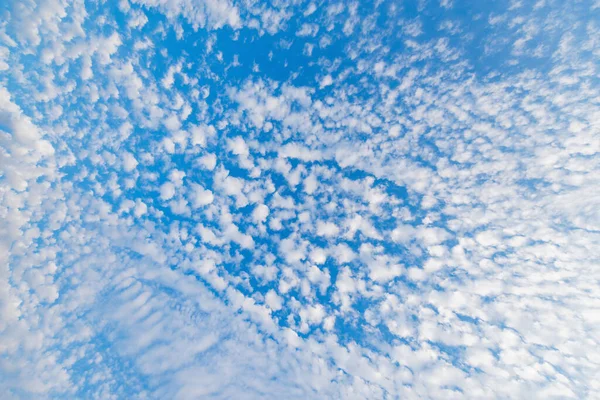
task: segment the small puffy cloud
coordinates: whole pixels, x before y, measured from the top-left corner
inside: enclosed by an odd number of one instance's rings
[[[313,265],[308,268],[307,277],[311,283],[317,285],[321,293],[324,294],[331,283],[329,271],[326,269],[321,269],[315,265]]]
[[[188,214],[190,212],[187,201],[183,198],[181,198],[177,200],[174,200],[169,203],[171,211],[175,214],[181,215]]]
[[[320,324],[323,320],[325,318],[326,314],[324,307],[320,304],[315,304],[317,305],[312,305],[308,306],[301,310],[299,314],[303,321],[311,325],[316,324]]]
[[[216,133],[216,129],[213,126],[203,125],[198,126],[194,125],[190,128],[191,138],[191,144],[194,146],[205,147],[209,138],[213,137]]]
[[[214,195],[210,190],[206,189],[201,185],[197,184],[191,184],[191,191],[190,200],[192,203],[192,207],[197,209],[198,208],[208,205],[212,203],[214,199]]]
[[[169,179],[175,186],[179,187],[183,185],[183,179],[186,175],[187,174],[183,171],[175,169],[174,169],[170,171],[169,175]]]
[[[498,236],[495,232],[486,230],[486,231],[479,232],[475,237],[476,241],[483,246],[496,246],[500,244],[500,240]]]
[[[387,282],[401,275],[403,271],[403,267],[398,264],[388,264],[381,262],[374,262],[369,264],[369,275],[372,280],[378,282]]]
[[[356,254],[348,245],[344,243],[340,243],[333,248],[331,253],[338,263],[341,264],[347,263],[352,261],[356,258]]]
[[[293,143],[289,143],[282,147],[279,151],[279,155],[284,158],[299,159],[303,161],[317,161],[322,159],[324,157],[320,151],[311,149],[298,143]]]
[[[451,237],[450,233],[443,228],[435,227],[422,227],[416,230],[416,235],[424,244],[428,246],[440,244]]]
[[[281,309],[283,304],[283,299],[279,296],[277,294],[272,288],[271,290],[269,290],[265,296],[265,302],[269,308],[273,310],[273,311],[277,311]]]
[[[304,23],[297,32],[296,35],[302,37],[310,36],[315,37],[319,30],[319,26],[316,24]]]
[[[216,166],[217,159],[215,154],[209,153],[201,157],[197,160],[197,163],[201,168],[213,171]]]
[[[416,233],[415,228],[409,225],[400,224],[392,231],[390,235],[393,241],[401,243],[406,243],[412,241],[416,237]]]
[[[163,123],[168,130],[172,131],[176,131],[180,129],[181,127],[181,123],[177,115],[173,114],[172,114],[163,121]]]
[[[238,136],[232,139],[228,140],[228,147],[230,151],[234,154],[239,155],[248,155],[249,151],[248,147],[246,143],[243,138]]]
[[[332,85],[333,81],[333,79],[331,75],[325,75],[321,80],[319,84],[320,88],[323,88]]]
[[[269,214],[269,209],[266,205],[262,204],[258,204],[255,208],[252,213],[252,218],[255,223],[261,223],[265,222]]]
[[[285,328],[283,335],[287,343],[290,347],[298,347],[301,345],[302,341],[298,335],[295,331],[289,328]]]
[[[160,186],[160,198],[163,200],[168,200],[172,198],[175,194],[175,185],[171,182],[166,182]]]
[[[127,25],[131,28],[141,28],[148,22],[148,18],[142,10],[138,9],[130,13],[130,17],[127,23]]]
[[[392,137],[398,137],[401,131],[401,126],[399,125],[393,125],[389,130],[389,135]]]
[[[327,331],[331,331],[334,329],[336,318],[334,315],[329,315],[331,316],[326,317],[323,322],[323,329],[325,329]]]
[[[124,152],[123,155],[123,167],[126,172],[130,172],[134,170],[137,166],[138,162],[132,154],[128,152]]]
[[[324,264],[327,258],[327,254],[323,249],[319,248],[315,248],[310,252],[309,256],[310,260],[316,264]]]
[[[175,152],[175,143],[169,138],[165,138],[162,143],[162,145],[164,149],[166,152],[171,154]]]
[[[327,237],[331,237],[335,236],[339,234],[339,229],[337,225],[335,223],[331,222],[318,221],[316,229],[317,229],[317,235]]]
[[[145,214],[146,214],[148,209],[146,204],[140,200],[138,199],[136,202],[134,209],[134,214],[136,217],[140,217]]]

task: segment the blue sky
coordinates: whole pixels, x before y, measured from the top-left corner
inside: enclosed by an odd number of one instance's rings
[[[1,4],[0,43],[0,391],[4,399],[309,399],[594,398],[600,391],[600,81],[600,3],[596,1],[513,1],[477,2],[450,0],[347,2],[222,0],[10,1]]]

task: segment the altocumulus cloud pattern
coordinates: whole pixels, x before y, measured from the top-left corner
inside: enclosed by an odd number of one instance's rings
[[[425,0],[415,1],[91,0],[6,0],[0,7],[0,395],[1,399],[579,399],[600,398],[600,2],[580,0],[499,1]]]

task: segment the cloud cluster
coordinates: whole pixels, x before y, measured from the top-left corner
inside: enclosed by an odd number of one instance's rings
[[[460,1],[413,5],[280,2],[148,1],[120,1],[111,8],[84,1],[10,2],[0,34],[0,390],[9,398],[508,398],[587,398],[599,391],[600,282],[600,164],[599,7],[589,2],[544,1],[468,7]]]

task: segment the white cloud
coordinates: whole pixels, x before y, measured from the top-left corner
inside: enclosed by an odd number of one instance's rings
[[[248,147],[245,142],[244,139],[238,136],[228,141],[228,146],[230,150],[233,154],[240,155],[248,155],[249,150]]]
[[[183,180],[187,174],[183,171],[175,169],[174,169],[169,172],[169,180],[177,187],[181,187],[183,184]]]
[[[210,153],[205,155],[198,159],[198,164],[204,169],[208,170],[212,170],[215,168],[217,160],[215,154]]]
[[[338,226],[334,223],[332,222],[328,222],[318,221],[317,224],[317,234],[320,236],[331,237],[335,236],[339,234],[339,230]]]
[[[322,264],[326,261],[327,257],[327,256],[326,252],[322,249],[320,248],[316,248],[311,251],[310,256],[311,261],[312,261],[317,264]]]
[[[143,202],[139,200],[137,200],[136,203],[134,210],[134,214],[136,217],[140,217],[145,214],[146,214],[148,209],[146,204]]]
[[[198,184],[191,184],[191,192],[190,199],[194,208],[199,208],[210,204],[214,201],[214,197],[213,193],[209,190],[204,188]]]
[[[275,291],[271,289],[266,295],[265,298],[265,302],[269,307],[271,309],[275,311],[279,311],[282,307],[283,301],[281,297],[277,295]]]
[[[175,185],[170,182],[166,182],[160,186],[160,195],[161,199],[166,200],[172,199],[175,194]]]
[[[475,238],[478,243],[484,246],[496,246],[500,244],[500,240],[496,234],[494,232],[490,231],[484,231],[479,233],[478,233]]]
[[[333,80],[331,75],[325,75],[321,80],[319,86],[320,84],[320,88],[323,88],[329,86],[333,84]]]
[[[124,170],[128,172],[130,172],[134,170],[137,166],[138,162],[132,154],[128,152],[124,152],[123,157],[123,162]]]
[[[84,3],[14,3],[1,28],[0,68],[9,71],[0,90],[0,354],[0,391],[10,397],[277,398],[394,398],[474,396],[484,398],[541,397],[588,398],[596,392],[598,319],[596,274],[600,205],[596,196],[598,139],[597,68],[598,30],[591,17],[562,4],[539,2],[533,7],[506,6],[480,16],[486,27],[477,59],[491,71],[472,74],[473,21],[458,16],[432,24],[426,12],[408,20],[402,9],[391,7],[388,20],[354,4],[331,4],[324,7],[180,0],[157,3],[145,1],[120,2],[124,18],[90,11]],[[259,60],[228,53],[212,30],[228,25],[233,42],[264,52],[279,74]],[[311,48],[310,69],[287,53]],[[165,45],[175,37],[186,51]],[[296,79],[308,71],[317,81]],[[336,84],[335,94],[318,90]],[[402,42],[401,54],[389,43]],[[220,58],[224,71],[212,70]],[[311,87],[293,87],[300,80]]]
[[[254,209],[252,213],[252,217],[255,223],[261,223],[265,222],[269,214],[269,209],[266,205],[262,204],[258,204]]]

